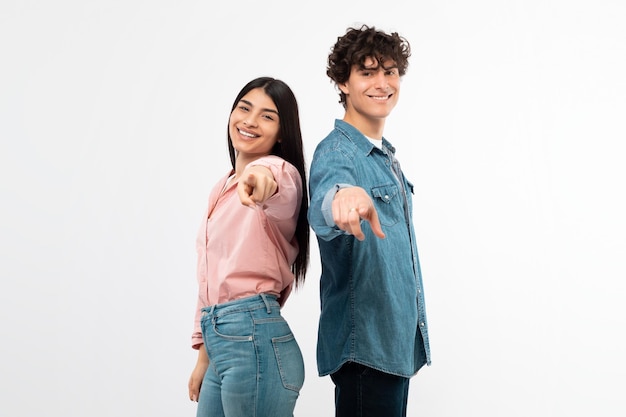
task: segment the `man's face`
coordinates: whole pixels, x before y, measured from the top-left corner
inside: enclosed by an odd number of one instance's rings
[[[396,105],[399,97],[400,85],[400,77],[395,61],[389,60],[384,61],[384,65],[374,58],[370,57],[365,60],[363,67],[353,65],[347,82],[339,86],[342,92],[346,94],[346,112],[356,112],[360,118],[375,119],[385,119]]]

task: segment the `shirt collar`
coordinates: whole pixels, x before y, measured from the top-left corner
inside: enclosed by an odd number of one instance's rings
[[[335,128],[345,133],[356,146],[368,156],[376,147],[357,129],[353,126],[346,122],[340,119],[335,119]],[[389,150],[391,154],[395,154],[395,148],[384,136],[382,139],[383,149]]]

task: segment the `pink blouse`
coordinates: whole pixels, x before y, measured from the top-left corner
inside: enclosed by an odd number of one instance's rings
[[[298,253],[295,231],[301,202],[302,186],[300,175],[294,166],[277,156],[269,155],[251,162],[248,166],[260,165],[270,169],[278,186],[277,192],[264,203],[252,208],[242,205],[238,196],[235,182],[222,192],[230,174],[222,178],[213,189],[209,197],[209,203],[201,224],[196,243],[198,256],[197,271],[199,291],[192,338],[192,348],[197,349],[203,343],[200,326],[201,308],[263,293],[276,294],[282,306],[290,294],[294,279],[291,267]]]

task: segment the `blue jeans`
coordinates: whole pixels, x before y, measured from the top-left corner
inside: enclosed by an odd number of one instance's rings
[[[335,399],[336,417],[406,417],[408,397],[409,378],[388,374],[354,362],[348,362],[330,376],[335,385]]]
[[[197,417],[292,417],[295,404],[304,381],[304,363],[300,349],[287,323],[281,315],[279,304],[273,296],[263,294],[204,308],[201,323],[202,332],[210,363],[204,377],[200,392],[197,411]]]

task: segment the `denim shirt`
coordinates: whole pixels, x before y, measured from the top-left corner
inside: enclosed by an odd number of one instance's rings
[[[412,199],[413,187],[400,171],[401,183],[396,177],[392,168],[395,150],[384,137],[382,150],[376,147],[354,127],[341,120],[336,120],[334,129],[316,148],[311,165],[309,182],[311,203],[308,214],[309,222],[317,237],[322,265],[320,288],[321,308],[318,333],[317,358],[319,376],[327,375],[336,371],[347,361],[356,362],[387,373],[407,377],[413,376],[423,365],[431,362],[422,280],[412,218]],[[365,238],[361,241],[339,229],[332,220],[331,203],[337,190],[347,186],[360,186],[367,191],[374,202],[385,237],[381,239],[373,234],[367,221],[360,222]]]

